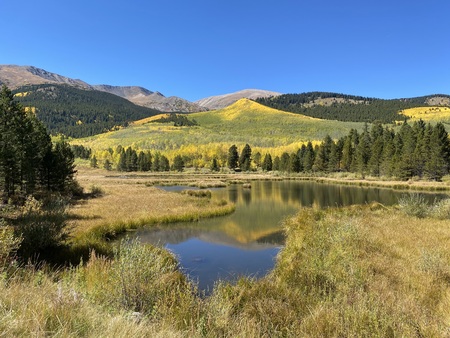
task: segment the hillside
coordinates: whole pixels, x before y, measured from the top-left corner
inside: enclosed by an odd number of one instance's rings
[[[380,121],[384,123],[390,123],[404,120],[405,116],[400,113],[402,110],[430,105],[450,106],[450,95],[432,95],[420,97],[387,100],[334,93],[318,92],[309,92],[298,94],[285,94],[274,97],[256,99],[257,102],[272,108],[324,119],[354,122],[369,122]]]
[[[401,114],[406,116],[414,121],[420,119],[427,122],[441,122],[445,124],[450,124],[450,107],[446,106],[428,106],[424,107],[419,107],[406,109],[401,111]]]
[[[247,89],[236,92],[228,94],[221,95],[208,97],[197,101],[195,103],[203,107],[214,110],[224,108],[230,105],[243,98],[252,99],[263,98],[281,95],[280,93],[270,91],[254,89]]]
[[[87,90],[63,84],[42,84],[18,87],[14,92],[17,100],[22,103],[25,107],[32,107],[32,111],[36,112],[38,118],[45,124],[49,131],[54,134],[61,133],[73,137],[83,137],[100,133],[119,127],[125,126],[132,121],[159,114],[160,112],[152,109],[138,106],[118,96],[104,92],[93,90]]]
[[[74,142],[91,148],[95,151],[106,150],[120,145],[124,147],[132,146],[136,149],[166,152],[170,155],[181,151],[198,154],[199,158],[205,158],[212,149],[216,152],[226,152],[232,144],[243,145],[247,143],[253,148],[257,148],[262,151],[270,149],[275,153],[282,150],[296,151],[300,146],[302,142],[321,140],[328,134],[335,138],[346,135],[351,128],[362,130],[363,123],[342,122],[322,120],[272,109],[247,99],[242,99],[228,107],[220,110],[188,114],[188,118],[197,122],[199,126],[185,127],[176,127],[171,123],[146,123],[142,121],[123,129],[74,141]]]

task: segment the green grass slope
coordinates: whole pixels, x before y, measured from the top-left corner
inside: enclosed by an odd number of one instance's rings
[[[140,123],[139,121],[128,127],[120,130],[77,140],[75,142],[99,151],[121,145],[125,147],[130,146],[143,150],[175,151],[184,148],[205,146],[209,147],[235,144],[239,145],[247,143],[253,147],[262,148],[271,148],[286,147],[308,141],[321,140],[328,134],[334,139],[347,134],[350,128],[362,129],[363,123],[343,122],[317,119],[297,114],[293,114],[272,109],[246,99],[242,99],[234,104],[224,109],[213,111],[189,114],[189,119],[197,122],[199,126],[183,127],[175,127],[171,124],[155,123]]]

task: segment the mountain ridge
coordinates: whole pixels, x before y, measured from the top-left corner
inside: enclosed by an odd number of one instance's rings
[[[63,84],[86,90],[96,90],[109,93],[124,98],[133,103],[147,108],[159,110],[163,112],[186,112],[205,111],[207,109],[182,98],[174,96],[166,97],[161,93],[157,91],[151,91],[145,88],[137,86],[123,86],[101,85],[92,85],[78,79],[74,79],[67,77],[33,66],[0,65],[0,84],[5,84],[11,89],[17,89],[23,86],[31,85],[54,84]]]

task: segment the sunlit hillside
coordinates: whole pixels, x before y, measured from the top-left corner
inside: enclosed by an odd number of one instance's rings
[[[131,125],[138,126],[136,125],[141,125],[158,120],[159,119],[164,118],[170,115],[167,113],[163,113],[165,114],[160,114],[153,116],[148,117],[143,119],[132,122]]]
[[[450,107],[441,106],[439,107],[422,107],[412,108],[401,111],[402,114],[409,117],[413,120],[417,120],[421,119],[426,122],[437,122],[450,123]]]
[[[233,143],[240,147],[247,143],[254,149],[263,151],[268,150],[275,154],[281,151],[296,151],[305,142],[310,140],[319,142],[328,134],[333,138],[338,138],[348,133],[350,128],[363,129],[363,123],[331,121],[312,118],[301,115],[284,112],[267,107],[246,99],[242,99],[230,106],[220,110],[196,113],[186,115],[189,119],[197,122],[199,126],[181,127],[176,127],[168,123],[151,123],[152,118],[148,120],[140,120],[126,128],[82,139],[77,139],[72,143],[81,144],[90,148],[97,152],[105,151],[109,148],[113,149],[119,145],[126,147],[131,146],[138,150],[164,151],[170,157],[177,153],[200,153],[201,157],[213,153],[224,153]]]

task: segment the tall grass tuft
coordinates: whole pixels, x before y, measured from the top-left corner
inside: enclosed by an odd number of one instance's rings
[[[83,292],[96,303],[117,310],[136,312],[145,317],[158,319],[165,318],[175,326],[179,326],[183,323],[192,322],[195,315],[198,311],[197,306],[196,289],[179,270],[178,262],[171,253],[161,248],[150,245],[145,245],[136,240],[123,239],[114,251],[114,258],[110,260],[93,253],[90,260],[86,266],[78,268],[77,276],[78,284],[82,286]]]
[[[425,199],[423,195],[418,193],[412,193],[408,194],[405,194],[400,198],[398,202],[400,209],[408,215],[417,217],[422,218],[426,217],[429,211],[429,206]]]

